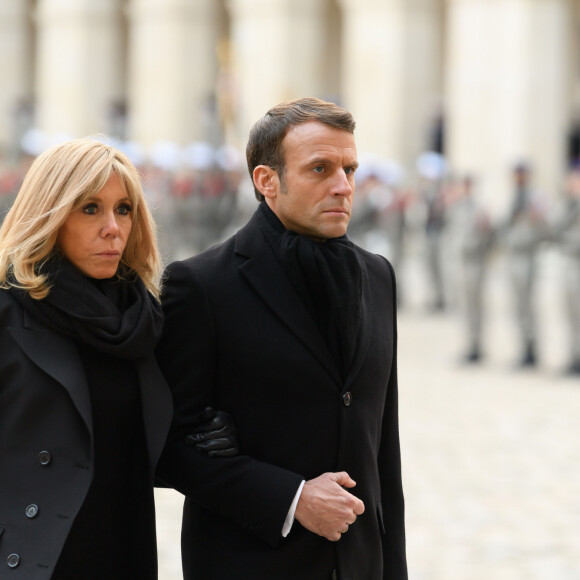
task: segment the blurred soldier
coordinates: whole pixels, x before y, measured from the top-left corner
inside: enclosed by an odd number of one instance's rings
[[[454,242],[457,246],[462,282],[464,309],[467,326],[467,341],[468,347],[464,358],[464,362],[473,363],[479,362],[481,358],[483,308],[484,304],[484,295],[483,291],[489,253],[493,236],[493,231],[489,215],[481,205],[476,202],[473,193],[474,184],[471,176],[466,176],[455,184],[453,195],[454,199],[450,209],[450,219],[453,223],[453,230],[455,234]]]
[[[531,170],[526,164],[518,164],[513,172],[515,191],[514,199],[504,234],[504,238],[510,275],[513,287],[516,309],[516,315],[523,351],[519,366],[526,367],[535,366],[537,362],[536,341],[537,335],[535,309],[533,304],[536,279],[536,260],[540,243],[546,236],[546,227],[544,211],[531,188],[530,184]]]
[[[417,160],[416,167],[421,181],[418,190],[418,196],[422,201],[425,207],[425,224],[426,246],[427,272],[429,279],[429,285],[432,291],[432,298],[431,309],[435,311],[444,310],[446,303],[445,297],[444,276],[442,258],[443,236],[446,223],[443,181],[446,169],[445,159],[440,154],[433,152],[423,152]]]
[[[387,240],[380,244],[372,241],[372,231],[376,229],[377,225],[378,212],[377,201],[382,201],[390,196],[388,190],[380,183],[374,164],[365,163],[364,157],[357,171],[356,178],[357,196],[353,202],[353,208],[351,220],[349,224],[349,238],[355,243],[370,251],[369,245],[373,246],[373,251],[385,255]]]
[[[422,189],[423,198],[426,205],[426,217],[425,226],[427,258],[427,265],[433,296],[431,308],[435,311],[445,309],[445,294],[442,257],[442,249],[445,224],[445,205],[442,184],[438,181],[428,181]]]
[[[389,193],[388,202],[383,205],[380,217],[380,224],[387,237],[390,253],[386,256],[392,264],[397,274],[398,287],[397,292],[397,300],[400,305],[402,295],[401,282],[402,276],[401,267],[403,258],[406,228],[406,209],[410,202],[411,194],[403,186],[404,175],[401,166],[393,161],[385,161],[380,164],[379,169],[382,180]]]
[[[183,183],[182,191],[178,189],[173,191],[175,202],[175,215],[176,229],[180,239],[180,251],[178,256],[196,254],[207,248],[213,242],[215,229],[214,218],[217,197],[213,194],[216,188],[213,174],[215,159],[215,150],[213,146],[206,142],[199,141],[191,143],[185,147],[184,156],[187,176]]]
[[[360,178],[357,172],[357,186],[360,192],[360,196],[355,202],[355,207],[349,228],[350,237],[367,250],[381,254],[390,260],[398,275],[398,282],[400,282],[398,268],[401,262],[405,220],[406,194],[401,187],[402,175],[402,170],[399,165],[391,161],[376,160],[368,167],[362,166]]]
[[[560,246],[562,255],[566,311],[570,334],[570,355],[569,365],[566,370],[568,374],[580,375],[580,234],[580,166],[576,165],[570,172],[565,183],[564,196],[557,208],[550,225],[551,239],[557,242]]]

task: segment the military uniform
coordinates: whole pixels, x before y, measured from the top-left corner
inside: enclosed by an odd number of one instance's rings
[[[522,357],[520,362],[521,366],[534,366],[537,362],[537,327],[534,300],[534,296],[537,273],[537,255],[540,244],[546,236],[544,213],[527,182],[527,170],[522,168],[516,168],[516,175],[521,175],[517,183],[514,202],[504,234],[504,240],[506,251],[508,268],[513,288],[517,323],[523,350]]]
[[[580,233],[580,191],[568,190],[566,197],[558,207],[550,224],[551,239],[560,246],[563,265],[563,277],[566,311],[566,319],[569,325],[570,337],[569,364],[567,372],[571,374],[580,374]],[[575,173],[576,188],[580,190],[580,172]]]
[[[487,262],[493,236],[493,231],[488,214],[473,198],[469,190],[464,190],[462,196],[451,206],[450,219],[453,225],[454,241],[457,249],[462,278],[462,294],[464,311],[467,329],[467,342],[468,346],[465,358],[465,362],[478,362],[482,355],[481,348],[482,344],[483,294]]]

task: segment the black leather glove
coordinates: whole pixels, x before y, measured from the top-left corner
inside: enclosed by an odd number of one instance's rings
[[[207,453],[210,457],[231,457],[237,455],[239,451],[237,436],[237,431],[230,414],[223,411],[217,411],[210,407],[206,407],[196,418],[194,422],[195,426],[193,433],[186,436],[186,444],[195,446],[197,450]]]

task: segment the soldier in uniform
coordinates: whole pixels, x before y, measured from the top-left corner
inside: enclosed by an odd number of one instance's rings
[[[516,309],[516,317],[522,345],[521,367],[534,367],[537,363],[537,334],[534,296],[537,273],[537,256],[540,243],[546,236],[545,212],[539,203],[530,185],[531,171],[527,164],[519,163],[513,170],[515,191],[514,200],[505,229],[504,238],[509,272],[512,284]]]
[[[580,375],[580,229],[580,165],[576,165],[569,173],[565,185],[564,196],[557,208],[550,223],[551,239],[560,245],[563,264],[563,276],[566,311],[566,319],[569,325],[570,341],[569,361],[566,373],[573,375]]]
[[[425,152],[418,157],[416,165],[420,181],[418,188],[418,197],[422,200],[425,210],[425,230],[427,273],[432,294],[430,309],[435,312],[444,310],[446,306],[446,296],[444,278],[444,269],[442,257],[446,224],[446,206],[444,181],[446,166],[444,158],[439,154],[432,152]]]
[[[454,183],[453,192],[453,201],[449,209],[450,219],[455,236],[453,240],[458,254],[464,312],[467,330],[467,349],[463,360],[468,363],[478,363],[482,356],[482,327],[484,303],[484,285],[489,253],[493,237],[493,230],[488,212],[475,200],[473,192],[475,182],[471,176],[466,176]]]

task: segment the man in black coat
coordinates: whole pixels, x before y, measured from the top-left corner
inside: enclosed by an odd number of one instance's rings
[[[260,205],[248,224],[227,241],[195,257],[168,266],[163,300],[166,320],[158,358],[174,394],[175,417],[170,440],[158,471],[163,475],[163,462],[177,460],[183,467],[181,474],[168,476],[166,481],[187,495],[183,518],[182,553],[185,579],[321,580],[326,579],[354,580],[407,579],[398,420],[395,277],[389,262],[354,245],[345,236],[352,206],[357,160],[353,119],[345,109],[310,97],[275,106],[252,128],[247,149],[248,165]],[[212,460],[182,443],[189,421],[208,404],[231,412],[238,427],[241,456]]]

